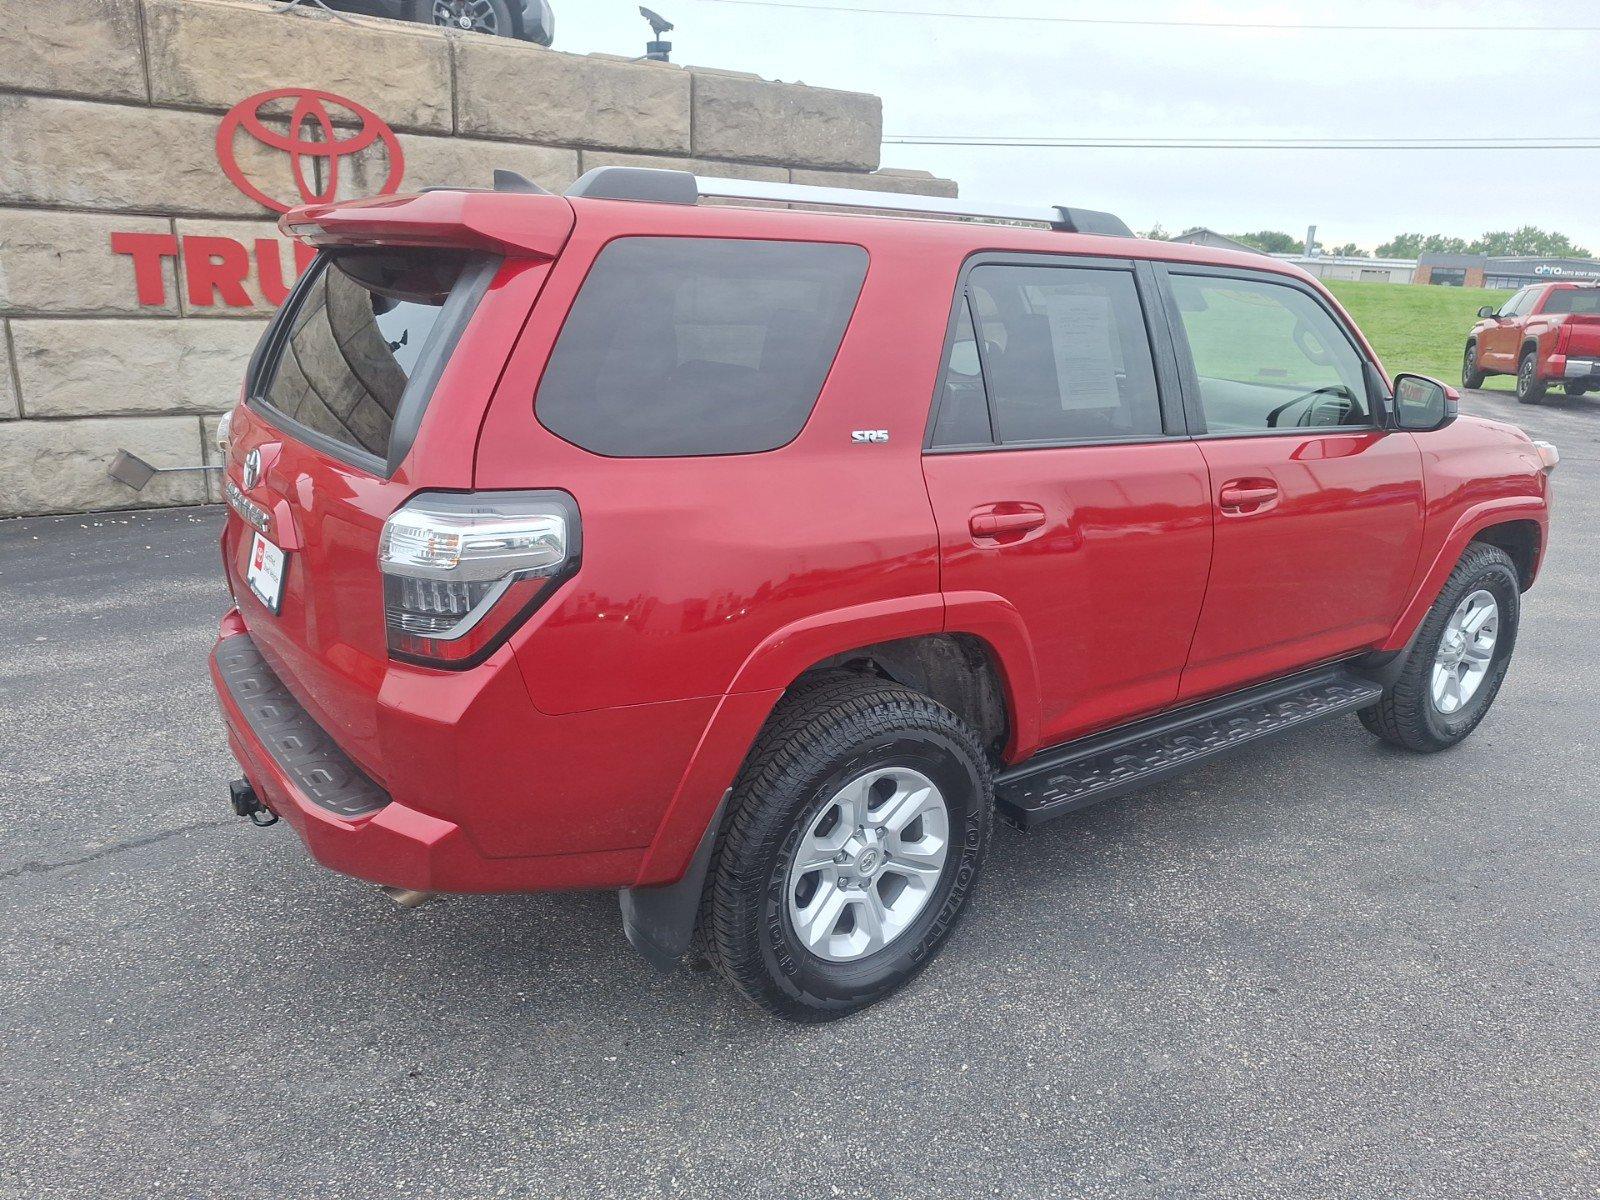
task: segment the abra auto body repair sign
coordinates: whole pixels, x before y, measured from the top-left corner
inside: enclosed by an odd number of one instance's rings
[[[298,204],[325,203],[337,198],[341,176],[356,161],[385,174],[374,194],[394,194],[404,175],[404,156],[399,142],[387,123],[366,107],[329,92],[313,89],[285,88],[258,93],[238,103],[222,117],[214,140],[219,168],[243,195],[279,214]],[[111,235],[112,251],[131,258],[140,305],[155,306],[166,304],[165,259],[176,258],[190,307],[252,307],[258,299],[274,306],[282,303],[294,278],[285,278],[281,240],[275,237],[256,238],[251,246],[227,237],[118,232]],[[271,195],[247,174],[239,162],[240,143],[252,140],[268,152],[286,155],[296,195]],[[314,248],[294,242],[294,275],[303,271],[315,255]]]

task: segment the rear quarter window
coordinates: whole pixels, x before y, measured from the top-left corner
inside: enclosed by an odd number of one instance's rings
[[[869,259],[864,249],[853,245],[726,239],[631,237],[610,242],[598,255],[568,315],[537,391],[537,419],[554,434],[591,452],[614,457],[659,457],[741,454],[774,450],[796,437],[814,407],[859,297]]]

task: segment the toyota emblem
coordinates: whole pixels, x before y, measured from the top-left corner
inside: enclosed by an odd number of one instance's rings
[[[251,449],[244,460],[242,475],[243,484],[246,491],[253,490],[259,481],[261,472],[261,457],[259,449]]]
[[[288,154],[299,203],[328,203],[337,197],[341,162],[380,144],[387,150],[387,176],[373,194],[386,195],[398,191],[404,172],[404,156],[397,138],[386,122],[366,107],[330,92],[305,88],[281,88],[255,94],[236,104],[223,118],[216,134],[216,154],[224,173],[243,194],[275,212],[287,212],[294,205],[266,193],[244,173],[236,152],[236,135],[242,132],[267,148]],[[287,121],[286,132],[268,124],[268,120]]]

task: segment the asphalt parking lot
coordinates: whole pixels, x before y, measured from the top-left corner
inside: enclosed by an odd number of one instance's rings
[[[830,1026],[800,1029],[766,1020],[707,974],[656,975],[623,941],[612,894],[444,899],[411,912],[310,862],[286,826],[260,831],[226,812],[225,781],[232,776],[204,665],[225,596],[216,561],[217,508],[0,522],[0,1196],[1060,1196],[1570,1196],[1600,1192],[1600,876],[1595,709],[1600,659],[1600,398],[1519,410],[1508,394],[1478,392],[1464,408],[1518,422],[1562,449],[1552,555],[1526,606],[1516,661],[1493,714],[1469,743],[1433,759],[1388,750],[1346,718],[1026,835],[1001,830],[972,914],[923,979],[875,1010]]]

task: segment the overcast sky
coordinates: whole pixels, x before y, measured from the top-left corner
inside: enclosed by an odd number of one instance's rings
[[[1300,32],[1095,27],[746,7],[706,0],[654,0],[654,7],[675,23],[673,61],[751,71],[767,77],[878,93],[884,101],[886,135],[1448,137],[1600,135],[1600,88],[1594,85],[1600,33]],[[1466,237],[1528,223],[1564,232],[1592,250],[1600,250],[1600,151],[1290,151],[1017,149],[885,146],[883,165],[924,168],[958,180],[963,196],[1066,203],[1115,211],[1141,232],[1157,222],[1173,233],[1197,224],[1232,233],[1271,227],[1300,236],[1313,222],[1326,246],[1352,241],[1370,249],[1399,231],[1438,232]],[[1600,24],[1600,3],[1563,6],[1525,0],[1301,0],[1218,2],[1159,0],[1113,5],[1094,0],[827,0],[832,3],[926,10],[1159,19],[1371,24]],[[641,54],[649,33],[634,0],[555,0],[558,50]]]

